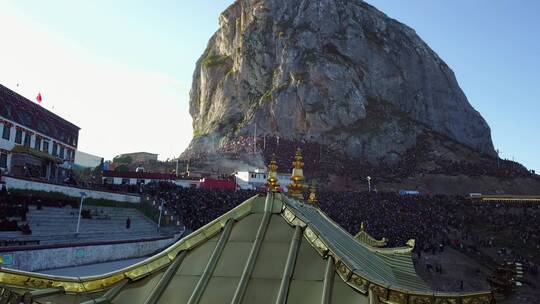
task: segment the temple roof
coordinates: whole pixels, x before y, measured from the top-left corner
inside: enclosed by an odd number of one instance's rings
[[[478,304],[489,303],[492,295],[490,291],[474,293],[441,293],[431,290],[415,272],[409,249],[399,248],[376,248],[360,242],[344,230],[313,204],[309,204],[280,193],[269,193],[250,198],[242,204],[151,258],[124,269],[100,276],[71,278],[30,273],[7,269],[0,270],[0,288],[6,288],[3,292],[14,297],[26,296],[36,302],[69,303],[150,303],[376,303],[473,303]]]

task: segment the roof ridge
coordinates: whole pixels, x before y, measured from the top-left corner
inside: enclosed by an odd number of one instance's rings
[[[60,122],[68,125],[73,128],[80,130],[81,128],[51,111],[41,106],[36,104],[27,98],[5,86],[1,84],[0,85],[0,91],[4,92],[4,93],[8,94],[17,99],[18,102],[22,102],[27,106],[33,107],[33,108],[39,110],[37,111],[42,111],[52,116],[52,118],[59,120]]]

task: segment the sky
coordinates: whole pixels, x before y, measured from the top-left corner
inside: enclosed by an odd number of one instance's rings
[[[215,0],[181,1],[103,0],[84,1],[79,0],[0,0],[0,83],[34,101],[39,91],[43,97],[42,106],[80,126],[79,150],[109,159],[121,153],[141,151],[160,153],[160,159],[175,158],[188,146],[192,133],[188,102],[192,76],[196,61],[202,53],[210,36],[218,29],[218,16],[233,1]],[[366,1],[392,17],[412,27],[453,70],[470,103],[481,113],[490,126],[495,147],[501,151],[501,157],[518,161],[540,172],[540,34],[540,0],[455,0],[451,1],[433,0],[373,0]]]

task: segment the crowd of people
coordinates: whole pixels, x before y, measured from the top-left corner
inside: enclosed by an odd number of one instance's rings
[[[319,192],[318,197],[320,208],[345,229],[354,235],[359,231],[362,221],[366,227],[366,231],[376,238],[386,238],[389,246],[405,246],[408,240],[414,239],[416,244],[414,251],[420,255],[424,252],[435,254],[443,251],[449,246],[473,256],[485,255],[485,258],[499,263],[505,261],[521,262],[527,272],[537,274],[540,260],[540,227],[534,223],[540,222],[540,205],[489,203],[479,203],[462,196],[433,195],[404,195],[392,192]],[[174,213],[187,228],[196,230],[256,194],[254,191],[181,188],[170,184],[159,184],[148,190],[147,194],[157,201],[163,199],[168,210]],[[493,248],[504,249],[498,252],[491,250]]]
[[[416,239],[415,251],[437,253],[449,246],[476,254],[485,253],[495,260],[510,260],[522,263],[526,271],[533,273],[539,272],[537,264],[540,260],[540,226],[535,224],[540,222],[540,205],[531,204],[475,203],[469,199],[461,196],[425,195],[404,195],[392,192],[319,192],[318,196],[320,208],[339,224],[352,234],[357,233],[363,221],[368,233],[377,238],[387,237],[389,246],[404,246],[409,239]],[[196,230],[256,194],[255,191],[182,188],[170,183],[152,183],[136,190],[158,202],[164,201],[166,209],[179,221],[189,229]],[[70,206],[77,209],[79,203],[77,199],[53,197],[34,197],[30,195],[6,195],[5,188],[0,194],[0,230],[21,230],[17,221],[25,222],[28,205],[35,204],[39,210],[43,206],[59,207]],[[311,161],[321,161],[316,157],[318,147],[313,144],[306,144],[304,152],[307,167]],[[279,142],[275,140],[274,145],[265,143],[273,154],[279,150]],[[294,147],[284,153],[289,155],[294,153]],[[285,162],[285,158],[277,161]],[[287,144],[283,147],[292,147]]]
[[[195,230],[203,226],[209,222],[235,207],[257,193],[247,190],[239,190],[235,191],[215,189],[205,189],[183,188],[167,183],[151,184],[146,190],[146,194],[159,204],[163,199],[165,208],[170,211],[189,229]]]
[[[319,194],[320,208],[352,234],[357,233],[363,221],[367,232],[377,238],[387,237],[389,246],[404,246],[409,239],[416,239],[415,251],[419,254],[426,251],[435,254],[442,251],[448,246],[500,263],[506,261],[521,262],[525,270],[534,274],[538,274],[538,262],[540,262],[540,226],[533,224],[540,222],[540,208],[539,204],[487,203],[476,202],[463,196],[431,195],[401,195],[397,193],[351,192],[324,192]],[[494,252],[489,248],[500,248]]]
[[[20,229],[18,224],[18,220],[22,221],[26,221],[26,217],[28,210],[27,205],[23,202],[18,201],[14,201],[8,194],[6,189],[4,185],[0,190],[0,231],[19,231]]]
[[[375,163],[358,158],[351,158],[335,145],[326,145],[306,140],[294,140],[272,136],[239,136],[226,142],[216,149],[215,153],[189,153],[183,156],[193,164],[201,163],[217,157],[223,157],[231,159],[241,159],[247,155],[258,154],[262,155],[267,164],[274,154],[280,166],[289,166],[297,148],[302,149],[303,159],[308,177],[324,178],[331,174],[340,175],[345,171],[354,177],[363,178],[367,176],[376,177],[379,181],[394,182],[416,174],[433,174],[478,176],[513,177],[539,177],[535,173],[528,170],[522,165],[516,162],[478,153],[475,154],[477,159],[473,162],[465,161],[455,161],[442,157],[430,154],[431,149],[430,142],[434,140],[428,136],[423,136],[418,139],[416,144],[401,155],[398,163],[389,163],[382,160]],[[421,166],[422,163],[431,163],[431,166]]]

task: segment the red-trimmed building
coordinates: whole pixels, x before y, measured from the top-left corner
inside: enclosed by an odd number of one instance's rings
[[[111,171],[103,171],[102,178],[103,185],[141,185],[148,184],[152,182],[161,182],[163,181],[173,183],[179,186],[186,188],[216,189],[233,190],[237,188],[234,180],[224,180],[207,178],[197,179],[179,179],[175,174],[151,172],[137,172],[131,171],[127,172]]]
[[[42,178],[54,181],[61,181],[67,176],[73,165],[77,148],[79,132],[80,128],[75,125],[0,84],[0,168],[3,172],[16,176],[21,176],[35,178]]]

